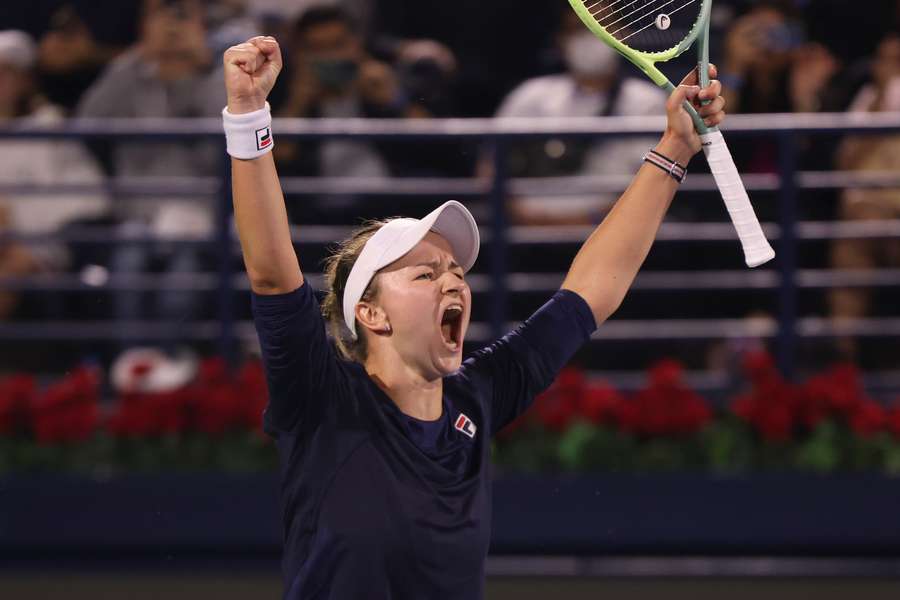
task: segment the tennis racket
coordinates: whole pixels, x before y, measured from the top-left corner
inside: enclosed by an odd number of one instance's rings
[[[676,88],[655,65],[676,58],[697,42],[699,75],[701,86],[706,87],[709,83],[708,66],[708,43],[711,0],[568,0],[571,6],[591,32],[639,68],[656,84],[670,93]],[[704,153],[742,245],[748,267],[755,267],[765,263],[776,255],[766,239],[730,153],[718,127],[707,127],[690,102],[685,102],[685,108],[691,117],[700,136]]]

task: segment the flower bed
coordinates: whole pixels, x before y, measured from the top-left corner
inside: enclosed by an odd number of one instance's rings
[[[733,473],[767,470],[799,470],[826,473],[840,471],[869,471],[900,475],[900,402],[888,408],[866,396],[858,370],[851,365],[837,365],[801,384],[792,384],[779,375],[769,354],[753,352],[745,356],[746,390],[715,411],[707,400],[685,386],[680,364],[666,360],[651,368],[647,387],[629,398],[601,382],[589,382],[579,370],[566,369],[548,391],[537,398],[535,408],[499,433],[494,460],[503,469],[526,472],[585,471],[671,471],[684,470]]]
[[[81,366],[42,390],[31,375],[16,375],[0,381],[0,472],[64,471],[104,475],[125,472],[222,470],[232,472],[249,472],[275,469],[277,460],[272,442],[261,430],[261,415],[266,403],[266,387],[263,371],[259,362],[248,362],[235,373],[229,372],[225,362],[219,359],[210,359],[201,363],[194,381],[182,388],[162,393],[120,393],[111,405],[101,404],[101,373],[95,368]]]
[[[856,368],[841,364],[798,385],[782,379],[767,354],[753,353],[745,356],[746,390],[718,409],[684,383],[681,366],[666,360],[651,368],[646,388],[628,397],[601,381],[590,381],[578,370],[566,369],[529,412],[497,435],[494,454],[496,464],[502,471],[533,473],[582,472],[706,471],[719,474],[775,470],[798,470],[818,472],[863,471],[900,475],[900,406],[885,407],[865,395]],[[278,462],[272,442],[261,432],[261,415],[266,402],[265,378],[259,362],[248,362],[232,373],[220,358],[203,361],[193,382],[179,389],[163,393],[121,393],[110,403],[102,403],[102,372],[84,365],[47,386],[39,386],[33,376],[21,374],[0,379],[0,473],[58,471],[106,475],[129,472],[200,471],[255,472],[273,470]]]

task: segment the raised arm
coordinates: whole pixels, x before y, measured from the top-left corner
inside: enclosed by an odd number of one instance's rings
[[[292,245],[285,203],[271,151],[249,160],[232,158],[232,185],[235,217],[247,273],[253,290],[261,294],[278,294],[292,291],[304,283],[296,254]],[[255,37],[246,42],[230,48],[224,53],[224,72],[228,103],[227,110],[234,116],[263,109],[283,63],[279,46],[273,37]]]
[[[588,302],[598,325],[605,321],[620,305],[645,259],[677,188],[677,182],[666,173],[654,165],[644,164],[630,185],[604,220],[581,247],[572,264],[562,287],[576,292]],[[709,125],[718,125],[724,118],[724,99],[720,96],[721,86],[718,81],[712,81],[709,87],[702,90],[698,87],[695,69],[671,95],[667,103],[668,128],[656,148],[657,152],[685,166],[701,148],[701,143],[689,116],[681,105],[686,98],[693,103]],[[715,67],[710,66],[710,76],[716,77]],[[699,100],[712,100],[708,105],[701,106]]]

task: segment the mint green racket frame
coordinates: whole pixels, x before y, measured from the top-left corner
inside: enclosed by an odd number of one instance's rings
[[[669,61],[681,55],[697,41],[698,65],[701,86],[706,87],[709,83],[708,69],[709,59],[708,37],[709,33],[709,20],[711,9],[711,0],[699,0],[702,4],[699,17],[688,34],[677,46],[661,52],[650,53],[635,50],[620,42],[606,31],[596,20],[581,0],[568,0],[572,8],[592,33],[640,69],[656,84],[670,94],[675,88],[674,84],[656,67],[656,63]],[[690,103],[685,101],[685,108],[690,115],[699,134],[704,134],[717,129],[707,126]]]

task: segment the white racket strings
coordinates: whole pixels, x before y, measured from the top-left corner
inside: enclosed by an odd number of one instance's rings
[[[702,3],[697,0],[583,0],[584,6],[602,28],[616,39],[634,49],[649,52],[659,52],[675,46],[686,38],[701,15]]]

